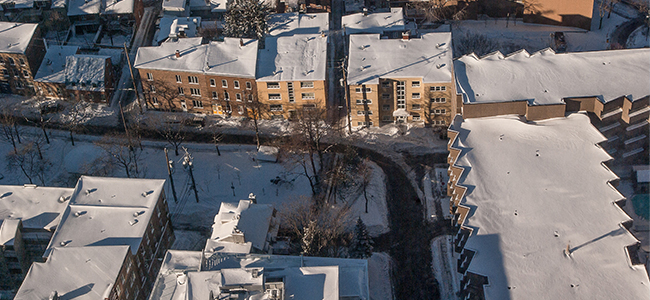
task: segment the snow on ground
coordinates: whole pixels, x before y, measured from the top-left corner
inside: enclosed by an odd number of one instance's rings
[[[456,293],[460,291],[460,280],[457,276],[461,275],[456,271],[456,265],[451,244],[453,237],[449,235],[443,235],[435,238],[431,241],[432,261],[432,269],[436,279],[439,284],[440,292],[440,299],[457,299],[457,295]]]
[[[604,50],[608,49],[611,41],[612,34],[617,28],[619,26],[628,20],[628,19],[612,12],[610,18],[604,18],[602,28],[584,33],[572,32],[565,33],[567,48],[567,52],[591,51]]]
[[[391,258],[387,253],[375,252],[368,260],[368,276],[370,296],[370,300],[393,300],[392,289],[392,285],[390,281],[390,268]]]
[[[648,28],[642,26],[633,31],[628,38],[626,48],[635,48],[650,47],[650,33],[648,33]]]
[[[371,177],[367,187],[368,207],[368,213],[365,212],[365,198],[362,190],[357,191],[358,196],[350,203],[351,207],[351,216],[355,219],[360,216],[367,228],[369,234],[374,237],[378,236],[389,231],[387,212],[386,195],[386,189],[385,184],[386,180],[386,176],[380,167],[376,164],[372,162],[368,162],[371,169]]]
[[[22,118],[26,117],[34,119],[38,116],[38,108],[48,105],[59,104],[62,108],[61,112],[56,112],[45,115],[45,119],[54,122],[67,122],[74,119],[77,125],[100,125],[113,127],[118,126],[119,121],[118,117],[119,111],[112,107],[101,104],[82,102],[72,106],[70,102],[62,100],[44,99],[40,99],[37,97],[27,97],[19,95],[11,95],[3,94],[0,104],[0,111],[4,111],[11,112],[15,117]]]

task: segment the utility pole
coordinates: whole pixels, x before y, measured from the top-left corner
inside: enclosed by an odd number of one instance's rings
[[[127,62],[132,80],[134,89],[136,96],[138,105],[140,112],[140,114],[143,114],[143,111],[141,103],[140,97],[135,79],[130,60],[130,58],[126,45],[126,43],[123,43],[124,47],[125,55],[127,59]]]
[[[183,160],[183,166],[187,168],[188,169],[192,184],[191,187],[193,189],[197,203],[199,202],[198,193],[196,186],[195,181],[193,174],[193,164],[191,155],[189,153],[186,148],[184,148],[185,152],[185,154]]]
[[[171,187],[175,203],[177,203],[177,195],[175,189],[172,173],[173,164],[172,166],[173,161],[169,160],[168,155],[168,149],[164,147],[164,151],[166,160],[168,174],[170,179]]]
[[[348,95],[347,73],[347,68],[346,64],[347,60],[347,55],[342,62],[343,83],[345,100],[347,107],[347,118],[348,128],[349,134],[352,134],[351,125],[351,115],[350,117],[351,112],[350,101]]]

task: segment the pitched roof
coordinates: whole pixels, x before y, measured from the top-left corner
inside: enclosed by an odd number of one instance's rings
[[[104,91],[106,82],[105,73],[106,75],[106,61],[110,59],[110,56],[98,55],[85,55],[78,54],[74,55],[66,56],[65,78],[66,88],[70,89],[92,91]]]
[[[403,31],[405,28],[405,22],[403,14],[403,9],[400,7],[393,7],[390,12],[382,12],[366,14],[362,13],[351,14],[343,16],[341,21],[346,34],[351,34],[364,33],[368,34],[373,33],[382,33],[385,31]]]
[[[524,50],[505,56],[498,52],[479,58],[474,55],[465,55],[454,62],[458,91],[462,92],[464,102],[475,103],[520,100],[528,100],[530,104],[542,104],[563,103],[563,98],[597,96],[603,103],[627,95],[633,100],[650,95],[650,48],[634,49],[556,54],[550,49],[543,50],[530,55]]]
[[[254,204],[249,200],[240,200],[239,203],[222,202],[218,213],[215,217],[211,235],[206,244],[206,251],[244,253],[249,253],[251,245],[257,249],[263,250],[264,248],[274,209],[272,205],[266,204]],[[236,243],[233,239],[233,235],[243,235],[243,239],[244,243]],[[229,247],[229,244],[248,244],[237,247]]]
[[[378,84],[380,78],[422,78],[424,83],[452,82],[452,60],[451,33],[445,32],[423,34],[420,38],[412,38],[408,40],[398,39],[381,39],[379,34],[350,35],[348,75],[348,83],[352,85],[369,84]]]
[[[265,41],[265,49],[259,49],[257,75],[256,77],[258,81],[296,81],[325,80],[327,57],[327,36],[322,36],[318,34],[297,34],[299,35],[285,36],[267,37]]]
[[[65,83],[65,75],[66,57],[72,55],[76,54],[79,48],[78,46],[64,46],[54,45],[49,47],[34,79],[35,81],[42,82]]]
[[[38,24],[26,23],[4,22],[0,22],[0,53],[20,53],[24,54],[37,28]]]
[[[564,299],[650,299],[648,289],[650,282],[644,266],[632,266],[625,247],[638,242],[621,224],[631,219],[614,203],[624,197],[608,183],[618,177],[601,163],[612,158],[597,143],[607,140],[591,125],[588,115],[580,113],[566,117],[528,123],[515,116],[470,119],[464,120],[458,115],[450,129],[460,133],[451,145],[462,151],[454,165],[464,168],[457,185],[471,187],[459,203],[470,209],[464,226],[473,230],[465,245],[465,249],[475,251],[467,272],[488,276],[489,285],[484,286],[486,299]],[[564,254],[569,247],[571,255]]]
[[[100,247],[78,247],[54,248],[46,262],[42,263],[33,263],[14,299],[19,300],[48,299],[52,292],[56,291],[62,299],[89,300],[104,299],[113,287],[116,281],[128,251],[129,246],[104,246]]]

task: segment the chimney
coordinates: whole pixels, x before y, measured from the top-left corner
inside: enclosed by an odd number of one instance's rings
[[[407,32],[403,32],[402,35],[402,40],[410,40],[410,31],[405,31]]]
[[[244,47],[244,42],[242,38],[240,38],[240,47]]]
[[[256,197],[256,196],[252,193],[249,194],[249,199],[253,204],[257,204]]]
[[[180,58],[181,56],[180,52],[178,51],[180,50],[176,50],[175,52],[175,56],[176,58]]]
[[[58,300],[60,299],[57,291],[53,291],[50,295],[48,299],[51,300]]]
[[[363,10],[363,15],[366,16],[368,15],[368,9],[364,7]]]

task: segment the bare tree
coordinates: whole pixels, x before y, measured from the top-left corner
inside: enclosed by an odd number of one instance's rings
[[[28,180],[30,184],[34,184],[34,179],[38,179],[43,186],[45,183],[45,176],[51,165],[48,159],[43,158],[34,142],[30,142],[25,144],[14,152],[9,153],[6,157],[8,170],[12,170],[19,168]]]
[[[173,119],[166,119],[166,116],[161,115],[154,119],[154,127],[158,135],[169,143],[174,149],[176,157],[180,155],[179,150],[180,146],[182,145],[186,138],[186,134],[182,125],[187,122],[187,116],[173,116]]]
[[[79,127],[89,116],[88,112],[91,104],[87,102],[80,99],[77,99],[70,103],[64,115],[65,119],[65,127],[68,129],[71,143],[73,147],[75,145],[74,140],[73,132],[75,132]]]
[[[16,144],[19,140],[19,136],[16,124],[16,119],[11,113],[11,112],[6,109],[0,114],[0,125],[2,129],[0,137],[4,140],[11,143],[13,147],[15,153],[18,153]]]
[[[367,190],[369,185],[372,178],[372,167],[370,166],[370,162],[367,157],[360,165],[359,163],[358,171],[358,175],[361,180],[361,187],[365,201],[365,213],[368,213],[368,206],[369,202]]]
[[[454,54],[460,56],[468,54],[474,53],[479,56],[483,56],[499,49],[500,46],[498,42],[490,39],[485,35],[467,32],[464,36],[460,37],[458,41],[455,45]]]
[[[243,92],[243,96],[246,101],[245,108],[248,116],[252,118],[255,132],[257,149],[259,150],[260,146],[260,131],[258,122],[262,113],[266,112],[267,106],[259,102],[256,94],[251,90],[246,90]]]
[[[454,8],[450,6],[452,0],[430,0],[424,1],[409,2],[409,6],[415,9],[419,14],[423,15],[426,21],[431,22],[436,22],[451,19],[451,16],[454,15]]]
[[[106,165],[114,165],[123,170],[128,178],[137,177],[144,177],[145,171],[141,163],[141,156],[142,152],[127,136],[120,134],[108,134],[94,144],[98,146],[106,153],[103,163]]]

